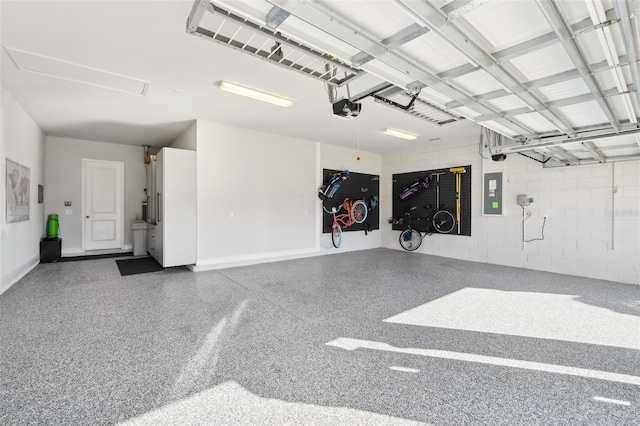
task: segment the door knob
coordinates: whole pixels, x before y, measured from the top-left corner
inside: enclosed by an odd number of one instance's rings
[[[90,216],[86,216],[87,220],[89,217]]]

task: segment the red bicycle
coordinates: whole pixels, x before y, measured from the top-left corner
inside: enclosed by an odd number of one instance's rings
[[[365,202],[361,200],[353,201],[349,198],[345,198],[342,204],[337,207],[332,207],[332,209],[328,210],[323,206],[324,211],[333,215],[332,234],[332,242],[335,248],[339,248],[342,240],[342,229],[350,226],[356,223],[361,224],[366,220],[368,212],[368,208]],[[338,214],[343,209],[347,212]]]

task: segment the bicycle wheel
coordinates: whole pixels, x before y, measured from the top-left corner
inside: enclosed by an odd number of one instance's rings
[[[359,224],[363,223],[367,219],[368,209],[366,205],[362,200],[358,200],[352,205],[351,212],[351,216],[354,221]]]
[[[332,230],[332,234],[331,236],[333,245],[335,248],[339,248],[341,244],[342,236],[342,230],[340,226],[336,224],[336,225],[333,226]]]
[[[413,229],[406,229],[401,232],[399,239],[400,244],[402,248],[408,251],[413,251],[420,247],[422,241],[422,237],[420,233]]]
[[[434,215],[432,221],[434,228],[440,233],[448,233],[452,231],[455,226],[456,221],[452,213],[446,210],[438,210]]]

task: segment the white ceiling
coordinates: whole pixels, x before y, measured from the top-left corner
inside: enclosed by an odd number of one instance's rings
[[[201,119],[316,141],[356,148],[359,131],[361,149],[374,152],[402,149],[429,142],[430,138],[478,140],[480,127],[467,120],[439,127],[376,103],[370,98],[363,101],[363,113],[355,120],[346,120],[333,116],[324,84],[309,77],[288,71],[216,44],[188,35],[184,29],[193,1],[68,1],[6,1],[1,1],[2,83],[48,135],[139,145],[146,144],[158,146],[170,143],[196,119]],[[18,70],[5,48],[20,50],[74,64],[149,82],[146,94],[141,96]],[[292,99],[295,104],[289,108],[282,108],[223,92],[215,86],[222,79]],[[418,141],[405,141],[382,134],[380,130],[388,126],[420,135]]]
[[[218,0],[197,2],[190,0],[167,2],[143,1],[0,2],[2,25],[2,82],[47,134],[120,143],[162,145],[173,140],[196,118],[316,141],[361,148],[375,153],[429,144],[433,139],[479,141],[480,128],[474,121],[507,137],[494,146],[495,152],[513,153],[524,151],[543,161],[551,156],[556,164],[570,165],[640,157],[638,116],[640,111],[638,49],[638,0],[429,0],[351,0]],[[268,52],[274,41],[269,30],[359,70],[362,74],[337,90],[337,97],[352,97],[389,83],[400,91],[375,91],[377,98],[364,97],[361,115],[351,121],[334,117],[324,82],[239,51],[238,46],[259,42],[256,48]],[[280,108],[220,91],[216,85],[222,79],[294,100],[294,107]],[[36,69],[70,73],[81,79],[95,78],[98,85],[88,85],[28,71]],[[403,141],[380,133],[388,127],[419,135],[418,141]],[[411,115],[389,105],[392,101],[405,106],[411,98],[410,92],[419,94]],[[257,31],[237,26],[229,11],[248,21]],[[300,56],[285,43],[282,48],[287,61]],[[611,146],[624,147],[626,155],[604,152]],[[226,36],[239,43],[234,50],[231,42],[219,43]],[[117,84],[123,91],[108,90]],[[275,25],[272,16],[283,18]]]

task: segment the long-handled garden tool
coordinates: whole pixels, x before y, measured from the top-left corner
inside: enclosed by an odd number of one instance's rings
[[[450,172],[455,174],[456,192],[456,211],[457,231],[460,235],[460,202],[461,198],[460,193],[461,193],[460,188],[461,190],[460,173],[466,173],[466,169],[463,167],[457,167],[453,168],[450,168]]]

